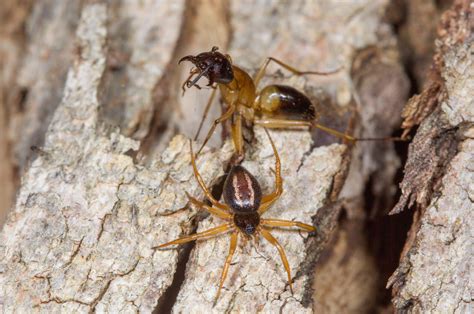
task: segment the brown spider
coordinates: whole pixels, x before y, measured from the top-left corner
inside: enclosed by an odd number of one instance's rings
[[[200,186],[212,204],[209,206],[187,194],[191,203],[226,221],[226,223],[202,232],[180,238],[158,246],[157,248],[162,248],[172,245],[185,243],[199,239],[213,237],[224,233],[231,232],[230,246],[229,253],[226,259],[220,280],[219,288],[215,300],[217,301],[237,245],[238,236],[240,235],[248,239],[260,235],[277,248],[286,271],[291,292],[293,291],[290,268],[285,252],[282,246],[272,235],[269,230],[275,227],[296,227],[304,231],[311,232],[317,230],[312,226],[301,222],[276,219],[266,219],[260,218],[281,195],[283,191],[282,185],[281,168],[279,156],[274,144],[267,130],[265,129],[275,156],[275,189],[271,194],[263,195],[259,183],[251,173],[240,165],[233,165],[224,183],[223,195],[225,204],[218,202],[209,191],[197,169],[191,143],[190,141],[191,158],[194,174]]]

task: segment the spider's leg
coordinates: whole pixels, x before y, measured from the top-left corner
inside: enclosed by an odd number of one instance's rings
[[[198,170],[196,165],[194,153],[193,154],[192,142],[190,141],[191,162],[192,164],[194,174],[201,188],[206,196],[214,206],[220,209],[224,210],[228,210],[228,208],[223,204],[222,204],[215,199],[212,195],[208,189],[201,176]]]
[[[191,203],[198,207],[206,210],[210,213],[218,217],[223,219],[228,220],[232,218],[232,215],[228,212],[219,208],[209,206],[202,202],[196,199],[187,193],[186,194],[188,198]]]
[[[261,205],[258,211],[260,215],[264,213],[281,195],[283,191],[282,183],[281,170],[281,165],[279,156],[273,141],[268,132],[267,129],[264,129],[270,141],[275,157],[275,187],[274,192],[268,195],[262,197]]]
[[[229,252],[225,262],[223,270],[221,275],[219,288],[214,301],[215,305],[220,295],[221,290],[223,286],[224,281],[225,281],[232,258],[236,249],[238,236],[238,232],[236,230],[231,236]]]
[[[263,237],[278,249],[281,259],[287,273],[288,277],[288,281],[290,288],[292,294],[293,294],[293,290],[292,283],[291,273],[288,261],[284,250],[280,243],[272,236],[270,232],[263,228],[259,230]]]
[[[261,223],[263,226],[270,227],[297,227],[304,231],[311,232],[316,231],[316,228],[310,225],[301,222],[295,221],[284,220],[276,219],[261,219]]]
[[[195,240],[210,237],[216,236],[231,230],[231,223],[227,223],[217,227],[206,230],[202,232],[187,236],[186,236],[158,246],[153,248],[153,249],[158,248],[163,248],[172,245],[179,244],[183,244]]]

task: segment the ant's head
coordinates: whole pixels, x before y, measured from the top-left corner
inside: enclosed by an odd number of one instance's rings
[[[185,84],[187,88],[194,86],[201,88],[196,84],[203,75],[209,80],[208,87],[215,83],[226,84],[230,83],[234,77],[230,57],[217,51],[219,48],[214,46],[209,52],[204,52],[197,55],[196,56],[190,55],[184,57],[179,60],[178,64],[184,61],[190,61],[197,67],[191,71],[191,75],[185,82],[183,85],[183,92]],[[199,75],[191,81],[191,79],[195,74]]]

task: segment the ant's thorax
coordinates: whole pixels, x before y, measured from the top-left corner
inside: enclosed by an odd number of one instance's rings
[[[232,66],[234,75],[234,79],[230,83],[226,84],[218,84],[220,90],[224,101],[227,104],[237,104],[250,108],[252,107],[256,97],[256,88],[253,80],[246,71],[235,65]]]

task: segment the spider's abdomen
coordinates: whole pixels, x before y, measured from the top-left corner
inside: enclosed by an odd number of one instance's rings
[[[233,166],[224,184],[223,196],[226,203],[236,213],[245,213],[256,212],[260,205],[262,195],[260,186],[255,177],[242,166]]]

